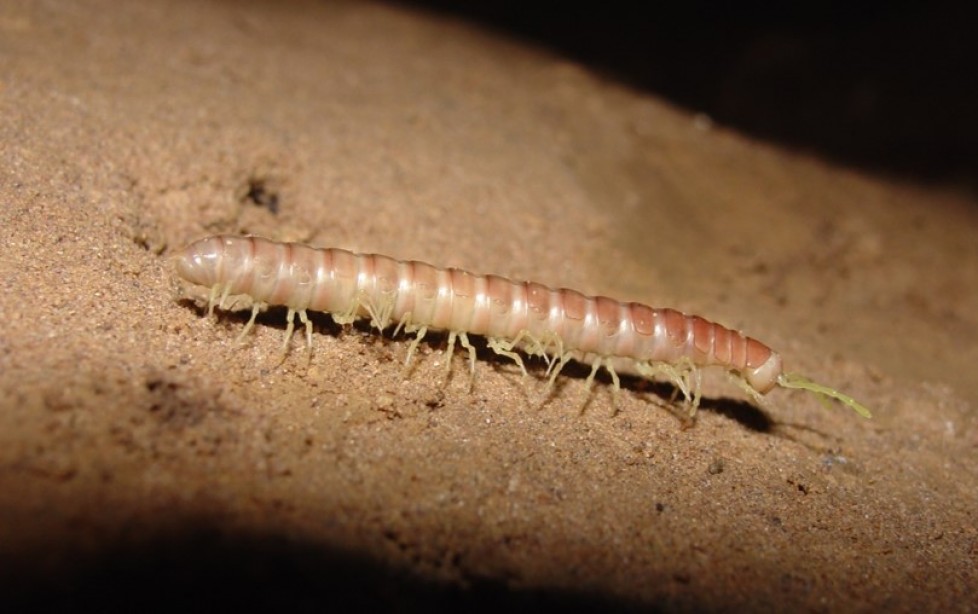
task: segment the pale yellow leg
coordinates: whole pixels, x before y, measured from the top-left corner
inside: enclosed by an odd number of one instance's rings
[[[728,371],[727,374],[730,380],[747,394],[757,404],[763,404],[763,396],[753,388],[739,373],[732,371]]]
[[[306,309],[298,310],[300,321],[305,327],[306,335],[305,353],[306,355],[306,368],[308,369],[311,363],[312,349],[313,341],[312,336],[313,328],[312,323],[308,317]]]
[[[497,338],[489,338],[487,341],[489,347],[497,354],[512,359],[520,368],[525,378],[528,374],[521,356],[512,350],[515,344],[515,341],[513,344]]]
[[[619,376],[614,369],[612,361],[601,357],[596,357],[591,364],[591,370],[585,382],[588,393],[590,395],[594,380],[597,372],[601,366],[604,366],[612,378],[613,386],[613,404],[617,409],[617,400],[621,389]]]
[[[280,362],[284,361],[286,356],[290,341],[294,332],[294,321],[295,309],[289,308],[287,312],[287,327],[284,341],[281,352],[281,358]]]
[[[685,401],[688,403],[693,399],[685,374],[673,365],[666,363],[635,362],[635,366],[637,371],[643,376],[649,379],[653,379],[656,375],[661,374],[665,375],[683,395]],[[675,401],[674,397],[671,401]]]
[[[351,324],[356,320],[359,304],[359,300],[354,300],[348,309],[343,312],[335,312],[331,314],[335,323],[341,326]]]
[[[376,327],[381,334],[384,328],[386,328],[390,322],[394,306],[394,299],[392,296],[389,300],[385,300],[383,305],[379,306],[372,304],[366,304],[366,308],[371,319],[371,326]]]
[[[469,341],[466,333],[459,333],[460,344],[468,351],[470,366],[470,371],[473,377],[474,377],[476,369],[476,359],[477,357],[475,348]]]
[[[229,282],[225,287],[218,304],[218,308],[225,309],[225,303],[229,296],[231,288],[231,284]]]
[[[409,322],[411,318],[411,313],[409,312],[403,315],[399,321],[392,334],[392,337],[396,337],[398,333],[403,327],[406,332],[411,332],[405,326],[410,326]]]
[[[311,355],[313,343],[313,327],[305,309],[298,311],[299,317],[302,324],[304,324],[306,331],[306,347],[309,354]]]
[[[620,381],[619,377],[614,368],[610,360],[606,360],[605,363],[605,367],[612,379],[613,384],[612,393],[613,397],[612,401],[614,413],[617,413],[618,409],[618,401],[621,390]]]
[[[602,358],[598,357],[593,360],[591,366],[591,370],[586,380],[586,388],[589,392],[591,390],[595,376],[602,363]]]
[[[563,351],[562,340],[554,335],[549,339],[546,338],[539,341],[533,340],[537,345],[540,353],[548,363],[546,374],[550,375],[555,368],[562,369],[564,364],[570,358],[566,358]],[[551,358],[548,354],[548,348],[552,345],[554,349]]]
[[[451,362],[454,350],[457,334],[455,331],[450,331],[448,339],[448,346],[446,352],[446,363],[445,370],[446,374],[450,372],[451,368]]]
[[[470,376],[469,389],[471,390],[474,385],[476,370],[476,359],[477,357],[475,348],[469,341],[466,333],[463,332],[458,335],[462,346],[468,351],[470,366]]]
[[[410,363],[416,349],[417,349],[418,345],[424,337],[427,331],[426,327],[423,326],[416,329],[411,329],[412,327],[407,328],[405,333],[416,333],[415,337],[412,341],[409,346],[405,363],[406,368]]]
[[[698,409],[701,398],[701,388],[702,378],[700,369],[691,366],[691,369],[688,373],[692,380],[691,385],[692,392],[693,394],[692,401],[689,405],[689,411],[690,419],[694,417]]]
[[[209,294],[208,303],[208,317],[212,317],[216,303],[217,298],[221,288],[221,284],[215,284],[211,289]]]
[[[521,330],[512,344],[514,348],[524,337],[526,340],[523,346],[524,351],[531,356],[541,356],[545,361],[547,365],[547,369],[545,373],[549,375],[550,371],[553,366],[553,362],[551,358],[548,354],[545,345],[539,340],[530,334],[525,330]]]
[[[551,390],[557,377],[564,366],[571,358],[571,354],[563,354],[558,357],[555,357],[555,367],[551,370],[547,386],[548,390]]]
[[[263,306],[261,303],[253,303],[251,315],[243,330],[236,339],[234,343],[241,343],[244,338],[253,327],[257,316]]]

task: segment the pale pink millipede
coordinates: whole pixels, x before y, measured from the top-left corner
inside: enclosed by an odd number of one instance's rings
[[[625,360],[643,377],[666,376],[679,388],[692,412],[699,403],[699,367],[720,366],[732,371],[743,388],[756,397],[778,386],[809,391],[838,400],[868,418],[868,409],[844,393],[782,370],[782,357],[762,342],[697,316],[669,309],[619,301],[601,296],[589,297],[570,289],[554,289],[537,283],[516,281],[493,275],[478,275],[454,268],[439,268],[423,262],[396,260],[383,255],[359,254],[336,248],[318,248],[260,238],[222,235],[201,239],[184,248],[176,257],[177,272],[185,281],[210,288],[208,314],[217,306],[223,308],[229,296],[246,295],[254,301],[250,318],[240,336],[250,331],[259,312],[270,305],[287,307],[286,344],[292,336],[296,313],[305,327],[307,348],[312,346],[312,327],[307,310],[329,312],[337,323],[346,324],[367,316],[380,331],[392,323],[416,335],[408,349],[407,362],[428,330],[448,330],[449,358],[457,338],[467,350],[474,371],[476,354],[467,334],[483,335],[494,352],[512,359],[527,373],[517,349],[547,358],[551,383],[570,358],[590,362],[589,386],[598,368],[605,366],[618,389],[618,378],[613,364]]]

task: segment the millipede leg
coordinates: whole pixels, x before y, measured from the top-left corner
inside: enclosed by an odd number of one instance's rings
[[[682,394],[685,402],[688,403],[692,397],[687,380],[686,373],[670,364],[660,363],[655,367],[666,375]]]
[[[551,334],[550,338],[545,337],[542,341],[535,341],[540,353],[548,363],[548,368],[546,373],[550,374],[551,370],[555,367],[558,356],[561,363],[566,362],[570,358],[565,356],[562,339],[556,335]],[[552,359],[548,356],[547,349],[552,345],[554,349],[553,355],[555,357]],[[528,338],[532,339],[534,338],[528,335]],[[563,364],[559,366],[562,368]]]
[[[373,302],[366,302],[365,306],[371,319],[371,326],[377,328],[378,332],[382,333],[384,328],[386,328],[390,322],[395,302],[393,297],[389,297],[385,300],[380,301],[382,305],[377,305]]]
[[[617,396],[621,390],[620,380],[618,375],[613,366],[610,360],[606,360],[604,365],[606,369],[610,375],[613,383],[613,394]]]
[[[411,318],[411,313],[409,312],[403,315],[400,319],[392,334],[392,337],[396,337],[400,330],[404,328],[407,333],[412,332],[406,327]]]
[[[344,326],[353,323],[357,317],[357,313],[360,303],[359,299],[355,299],[347,310],[340,312],[333,312],[332,315],[334,322],[339,325]]]
[[[586,379],[586,388],[589,392],[591,390],[595,376],[602,363],[602,357],[597,357],[592,361],[591,365],[591,369],[589,374]]]
[[[220,283],[213,285],[210,291],[208,301],[208,317],[213,316],[214,309],[216,302],[217,297],[221,287]]]
[[[458,335],[455,331],[450,331],[448,339],[448,346],[446,352],[446,361],[445,370],[446,374],[450,372],[451,368],[451,362],[453,355],[456,339]]]
[[[691,386],[693,394],[692,402],[690,405],[690,418],[694,417],[698,408],[701,398],[701,386],[702,380],[701,371],[695,367],[691,367],[690,373],[692,381],[692,386]]]
[[[225,309],[225,303],[230,293],[231,288],[231,284],[229,282],[225,287],[217,306],[222,309]]]
[[[304,324],[306,331],[306,345],[307,351],[311,354],[313,342],[313,327],[305,309],[298,311],[299,317],[302,324]]]
[[[313,327],[305,309],[303,309],[298,311],[300,320],[305,327],[306,333],[306,367],[308,368],[311,363],[312,349],[312,337]]]
[[[515,347],[522,342],[522,348],[524,352],[530,356],[541,356],[548,366],[544,374],[549,375],[554,366],[555,361],[547,351],[547,344],[542,340],[537,338],[525,329],[522,329],[512,343],[506,342],[510,348]],[[557,356],[560,352],[555,353]]]
[[[563,354],[558,357],[555,357],[555,365],[550,373],[548,380],[547,389],[551,390],[557,377],[564,366],[571,358],[571,354]]]
[[[619,395],[621,391],[620,380],[612,364],[611,360],[605,360],[605,367],[612,379],[613,384],[612,393],[613,397],[612,402],[615,414],[617,412]]]
[[[252,328],[256,320],[256,318],[262,306],[262,303],[255,302],[252,307],[252,311],[249,320],[242,331],[236,339],[234,343],[241,343],[245,336]]]
[[[657,375],[661,374],[666,376],[674,386],[674,392],[669,402],[674,402],[678,393],[682,393],[684,400],[690,402],[691,397],[685,374],[679,370],[673,365],[666,363],[636,362],[635,367],[639,374],[648,379],[651,380]]]
[[[525,378],[528,374],[521,356],[512,350],[514,345],[497,338],[488,338],[487,341],[489,347],[497,354],[512,359],[520,368]]]
[[[281,357],[283,361],[287,353],[289,343],[294,332],[294,321],[295,309],[289,308],[287,312],[287,326],[284,343],[281,352]]]
[[[475,347],[470,343],[466,333],[463,332],[459,334],[460,343],[468,352],[471,373],[474,379],[476,368],[476,359],[477,357]]]
[[[410,328],[406,329],[406,333],[416,333],[416,335],[409,345],[405,364],[406,368],[411,362],[413,355],[419,344],[426,334],[428,328],[423,326],[415,330]]]
[[[471,390],[474,385],[476,370],[476,352],[474,346],[469,341],[466,333],[462,332],[459,335],[459,339],[462,345],[468,352],[470,367],[470,372],[469,389]]]

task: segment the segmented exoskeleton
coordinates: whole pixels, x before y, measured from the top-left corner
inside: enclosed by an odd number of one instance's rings
[[[337,248],[322,249],[260,238],[222,235],[202,239],[186,247],[176,258],[177,273],[189,282],[210,288],[209,315],[216,305],[223,308],[230,295],[247,295],[253,302],[251,316],[240,336],[250,331],[260,310],[272,304],[288,308],[286,345],[294,332],[295,315],[305,327],[307,348],[312,346],[312,325],[306,311],[328,311],[337,323],[346,324],[365,317],[381,331],[392,324],[416,335],[407,350],[407,363],[428,330],[448,330],[449,359],[457,339],[467,351],[474,371],[476,355],[467,335],[483,335],[492,350],[515,361],[526,372],[519,350],[548,359],[551,385],[565,363],[574,358],[590,363],[589,387],[599,367],[606,367],[617,391],[620,383],[613,362],[627,360],[638,374],[650,378],[661,374],[676,384],[692,412],[699,404],[699,367],[720,366],[734,373],[744,389],[756,397],[778,386],[806,390],[839,400],[867,418],[870,411],[849,396],[782,369],[782,357],[762,342],[692,314],[599,296],[588,296],[566,288],[555,289],[533,282],[515,281],[495,275],[479,275],[453,268],[440,268],[419,261],[401,261],[383,255],[355,253]]]

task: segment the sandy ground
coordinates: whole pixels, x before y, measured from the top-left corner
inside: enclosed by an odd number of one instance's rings
[[[284,611],[347,603],[411,610],[441,605],[520,609],[544,605],[679,609],[974,610],[978,601],[978,378],[978,214],[968,197],[868,177],[743,137],[652,98],[598,79],[575,65],[501,41],[465,25],[365,3],[7,1],[0,4],[0,305],[0,601],[22,606],[273,606]],[[615,407],[609,378],[601,377],[584,411],[586,369],[571,369],[546,404],[540,364],[527,380],[483,346],[472,391],[460,354],[444,377],[444,335],[424,342],[412,372],[401,372],[407,342],[316,317],[315,350],[307,370],[298,337],[286,362],[277,366],[285,314],[272,309],[242,346],[233,343],[246,318],[238,313],[210,319],[175,278],[168,257],[189,240],[219,232],[246,233],[418,259],[700,313],[766,341],[781,351],[789,367],[854,395],[875,410],[871,421],[802,393],[777,390],[759,407],[717,373],[706,379],[704,407],[691,428],[678,418],[664,388],[628,379]]]

